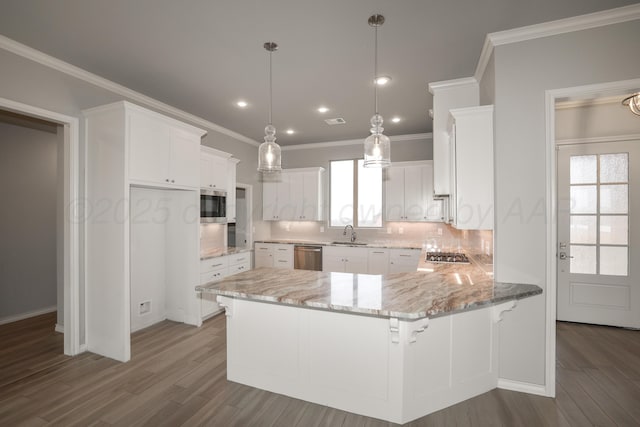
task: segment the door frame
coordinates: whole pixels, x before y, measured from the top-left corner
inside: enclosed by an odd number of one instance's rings
[[[79,281],[80,277],[80,222],[74,219],[79,218],[79,183],[80,179],[79,170],[79,120],[80,119],[0,97],[0,108],[9,111],[36,118],[42,119],[62,125],[64,134],[64,165],[63,169],[64,179],[63,204],[64,208],[63,253],[63,270],[64,284],[63,289],[64,333],[64,354],[72,356],[81,352],[79,323],[80,315]]]
[[[557,298],[557,230],[558,226],[557,207],[557,169],[555,127],[555,103],[560,98],[588,98],[610,96],[627,94],[631,91],[636,92],[640,86],[640,79],[627,80],[549,90],[545,90],[546,142],[546,214],[547,218],[546,233],[547,246],[546,261],[546,278],[547,288],[545,304],[546,308],[546,321],[545,330],[546,344],[545,367],[545,395],[555,398],[556,390],[556,320]]]
[[[247,205],[247,216],[246,220],[247,240],[247,248],[252,249],[253,247],[253,185],[236,182],[236,188],[241,188],[245,190],[245,197]]]

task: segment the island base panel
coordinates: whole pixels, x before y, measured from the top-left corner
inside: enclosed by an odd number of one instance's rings
[[[488,391],[497,386],[498,324],[501,313],[514,307],[513,302],[437,318],[406,321],[302,308],[219,296],[217,301],[227,310],[227,380],[354,413],[402,424]]]

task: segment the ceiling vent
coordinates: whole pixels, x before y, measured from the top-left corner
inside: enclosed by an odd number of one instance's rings
[[[337,125],[344,124],[347,122],[342,118],[333,118],[329,119],[326,119],[325,122],[329,125]]]

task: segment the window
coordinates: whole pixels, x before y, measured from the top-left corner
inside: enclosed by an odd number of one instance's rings
[[[351,160],[331,161],[330,166],[330,227],[343,227],[349,224],[361,228],[382,227],[382,168],[364,168],[362,159],[358,160]]]

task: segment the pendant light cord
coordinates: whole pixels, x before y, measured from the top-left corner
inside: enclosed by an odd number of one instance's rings
[[[269,96],[270,100],[269,109],[269,124],[272,125],[272,55],[273,51],[271,49],[269,52]]]
[[[378,97],[377,93],[378,83],[377,81],[378,77],[378,38],[377,34],[378,30],[378,25],[375,25],[374,27],[375,33],[374,31],[375,37],[374,35],[375,40],[374,45],[375,52],[374,53],[374,106],[375,114],[378,115]]]

